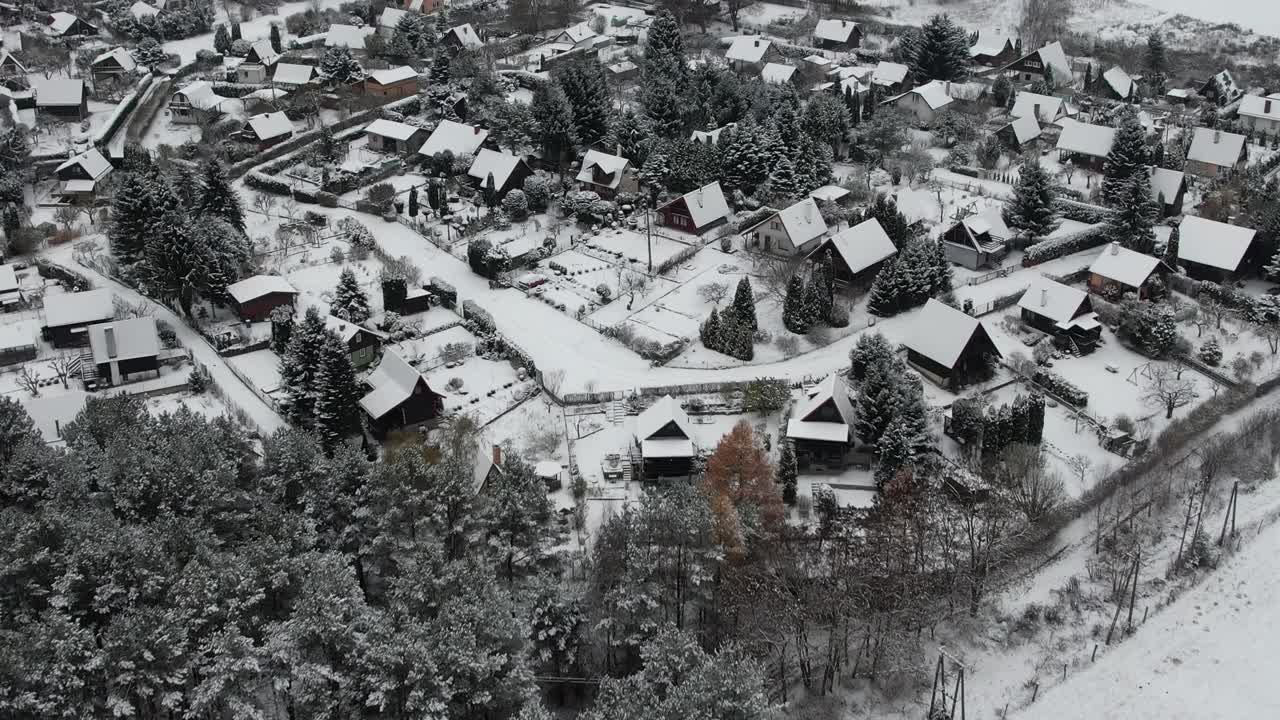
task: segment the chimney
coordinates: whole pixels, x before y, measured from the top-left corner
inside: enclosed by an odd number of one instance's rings
[[[759,47],[760,43],[759,39],[755,39],[754,41],[754,45],[755,47]]]
[[[1213,137],[1213,143],[1218,144],[1221,139],[1221,131],[1215,129]]]
[[[477,135],[480,133],[480,127],[474,125],[473,129],[473,133]]]
[[[1040,122],[1041,118],[1040,110],[1041,106],[1038,102],[1033,107],[1033,114],[1037,121]]]
[[[696,203],[700,208],[703,204],[703,190],[700,186],[697,191],[696,199]]]
[[[1119,254],[1118,253],[1120,247],[1118,243],[1113,241],[1110,245],[1110,254],[1114,256]]]
[[[62,437],[60,422],[58,419],[54,419],[55,429],[55,439],[61,439]]]
[[[500,445],[494,444],[492,447],[492,463],[497,466],[502,465],[502,449]]]
[[[106,347],[107,358],[114,358],[117,356],[118,352],[114,331],[114,327],[108,327],[104,328],[104,339]]]
[[[812,222],[812,210],[813,204],[809,202],[805,202],[804,207],[804,214],[806,223]]]
[[[1048,288],[1041,288],[1040,305],[1042,307],[1046,307],[1048,303]]]
[[[1264,114],[1271,114],[1272,104],[1272,99],[1264,99]]]

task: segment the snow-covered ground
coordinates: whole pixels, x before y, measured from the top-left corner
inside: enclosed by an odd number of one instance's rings
[[[1280,5],[1269,0],[1221,0],[1211,3],[1206,3],[1199,0],[1136,0],[1137,3],[1168,13],[1180,13],[1214,23],[1223,23],[1232,22],[1257,32],[1280,36]]]

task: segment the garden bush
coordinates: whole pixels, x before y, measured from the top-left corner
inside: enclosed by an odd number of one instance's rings
[[[1038,369],[1035,374],[1033,379],[1042,386],[1064,401],[1076,407],[1082,408],[1086,406],[1088,401],[1088,393],[1079,388],[1061,376],[1046,369]]]

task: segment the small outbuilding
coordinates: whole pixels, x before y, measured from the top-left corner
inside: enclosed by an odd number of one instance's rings
[[[913,330],[907,342],[908,362],[922,374],[941,386],[955,390],[975,382],[989,379],[1001,354],[980,320],[935,299],[930,298],[913,324]]]
[[[442,37],[440,41],[449,47],[465,50],[476,50],[482,48],[485,43],[472,25],[468,23],[450,28]]]
[[[437,418],[443,410],[443,398],[432,390],[420,372],[392,349],[384,353],[381,361],[366,382],[369,391],[358,401],[367,416],[370,431],[379,439],[384,438],[388,432],[418,426]]]
[[[35,359],[38,353],[38,346],[39,324],[33,320],[20,320],[16,322],[0,325],[0,366],[4,366],[28,362]]]
[[[1017,46],[1014,40],[1008,36],[990,32],[979,31],[975,40],[969,51],[970,59],[974,64],[988,67],[997,68],[1007,64],[1017,57]]]
[[[58,166],[55,171],[60,182],[58,193],[66,203],[85,206],[92,205],[98,197],[102,181],[113,171],[113,167],[101,151],[94,147],[70,158]]]
[[[250,322],[259,322],[268,320],[272,311],[277,307],[293,305],[298,294],[297,290],[283,277],[278,275],[255,275],[228,286],[227,293],[238,316],[243,320]]]
[[[585,152],[580,169],[576,177],[580,189],[594,191],[604,199],[612,199],[618,192],[637,192],[639,188],[638,182],[630,168],[630,161],[624,157],[592,149]]]
[[[137,69],[137,64],[126,48],[117,47],[102,53],[93,58],[90,65],[90,71],[95,89],[132,73]]]
[[[766,252],[787,256],[811,252],[828,233],[829,229],[814,199],[809,196],[785,209],[768,216],[760,222],[744,230],[741,234],[747,245]]]
[[[1200,127],[1195,129],[1191,145],[1186,155],[1185,172],[1209,179],[1230,177],[1235,171],[1242,171],[1247,164],[1248,158],[1247,140],[1245,136],[1214,129]]]
[[[810,261],[821,261],[827,251],[831,252],[835,278],[839,283],[859,287],[869,286],[885,262],[896,253],[897,249],[876,218],[872,218],[837,232],[822,242],[809,256]]]
[[[1187,180],[1184,172],[1151,166],[1150,171],[1150,181],[1151,199],[1160,206],[1161,217],[1172,217],[1182,213],[1185,194],[1187,187]]]
[[[858,23],[848,19],[823,19],[818,22],[814,30],[814,43],[816,47],[828,50],[843,52],[852,51],[860,46],[863,33]]]
[[[280,62],[276,64],[271,80],[272,85],[277,88],[288,91],[294,91],[313,82],[318,77],[316,68],[311,65]]]
[[[707,185],[685,194],[658,208],[659,222],[664,226],[699,235],[724,223],[732,213],[718,180]]]
[[[358,370],[365,368],[376,360],[379,352],[386,337],[383,333],[377,332],[331,315],[325,318],[326,328],[337,336],[340,341],[348,348],[352,365]]]
[[[1218,282],[1230,282],[1237,279],[1241,271],[1243,262],[1250,250],[1256,234],[1254,229],[1219,222],[1196,216],[1186,216],[1179,226],[1177,263],[1186,269],[1188,275],[1196,279]]]
[[[997,130],[997,136],[1006,147],[1015,152],[1020,152],[1038,140],[1043,132],[1034,113],[1019,117],[1014,117],[1006,124]]]
[[[67,120],[82,121],[88,116],[87,99],[84,80],[80,79],[58,78],[39,78],[33,82],[33,91],[37,112],[51,115]]]
[[[1115,139],[1116,128],[1091,124],[1063,118],[1060,122],[1062,130],[1056,146],[1061,160],[1068,161],[1100,171],[1104,165]]]
[[[403,98],[415,95],[418,91],[418,73],[411,67],[406,65],[393,68],[373,71],[365,79],[363,83],[363,90],[365,94],[383,98]]]
[[[771,41],[757,36],[742,36],[734,39],[725,54],[725,58],[731,67],[739,71],[757,73],[761,71],[766,63],[779,58],[779,54],[773,47]]]
[[[1264,97],[1253,95],[1244,95],[1236,112],[1243,127],[1253,132],[1272,137],[1280,135],[1280,93],[1273,93]]]
[[[364,133],[367,138],[367,145],[370,149],[381,152],[404,154],[416,152],[426,138],[426,132],[422,128],[391,120],[380,118],[375,120],[366,127]]]
[[[1131,77],[1120,66],[1115,66],[1104,72],[1101,76],[1099,86],[1103,96],[1127,102],[1137,94],[1138,90],[1137,85]]]
[[[44,299],[44,316],[43,335],[56,348],[84,347],[89,344],[89,326],[112,321],[114,314],[113,298],[110,290],[104,288],[82,292],[48,295]]]
[[[1030,83],[1039,80],[1051,81],[1054,86],[1062,88],[1069,88],[1075,83],[1070,64],[1060,41],[1054,41],[1015,60],[1001,69],[1012,76],[1013,82]]]
[[[174,123],[187,124],[202,122],[220,111],[220,106],[227,98],[217,95],[211,82],[205,80],[201,80],[186,84],[173,93],[169,105],[171,119]]]
[[[270,41],[265,39],[252,43],[248,52],[241,63],[236,69],[236,77],[238,82],[248,84],[266,83],[271,76],[274,68],[280,59],[281,55],[275,51]]]
[[[522,187],[525,179],[534,173],[524,159],[507,152],[501,152],[481,147],[468,171],[468,176],[478,189],[484,190],[488,186],[489,178],[493,177],[493,187],[497,199],[504,197],[510,190]]]
[[[1055,96],[1044,95],[1023,91],[1017,93],[1009,116],[1016,118],[1020,117],[1035,116],[1041,125],[1053,125],[1064,119],[1074,116],[1077,112],[1063,99]]]
[[[451,152],[455,158],[464,155],[475,155],[489,134],[486,129],[450,120],[442,120],[417,152],[422,155],[431,158],[446,151]]]
[[[1140,299],[1146,299],[1150,295],[1152,281],[1158,278],[1159,273],[1168,271],[1168,267],[1157,258],[1125,248],[1114,242],[1107,245],[1089,268],[1090,274],[1088,285],[1090,291],[1112,299],[1117,299],[1126,293],[1134,293]]]
[[[1011,233],[1004,221],[1000,207],[993,207],[982,213],[964,218],[942,233],[939,239],[943,244],[944,253],[948,261],[969,269],[998,268],[1008,253],[1007,242]]]
[[[263,150],[290,139],[294,133],[293,125],[283,110],[255,115],[250,117],[243,128],[242,132],[256,143],[259,149]]]
[[[1082,354],[1090,354],[1101,342],[1101,324],[1098,320],[1088,293],[1042,276],[1035,279],[1019,301],[1018,305],[1024,323],[1051,336],[1057,346],[1066,351]]]
[[[843,469],[856,440],[854,425],[856,416],[849,388],[839,374],[833,373],[811,389],[808,398],[801,403],[787,423],[786,436],[793,445],[798,465],[803,468]]]
[[[696,450],[688,417],[686,413],[672,396],[666,395],[636,417],[635,443],[640,450],[643,477],[651,480],[666,477],[686,477],[690,475]]]
[[[98,34],[98,28],[72,14],[65,12],[54,12],[49,15],[47,27],[50,34],[57,37],[71,37],[93,35]]]

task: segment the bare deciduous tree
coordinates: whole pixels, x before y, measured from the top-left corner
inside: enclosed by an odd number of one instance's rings
[[[17,380],[19,387],[26,391],[33,397],[38,397],[40,393],[39,376],[32,371],[29,366],[24,366],[18,374]]]
[[[1166,419],[1172,418],[1174,410],[1187,405],[1196,397],[1195,386],[1190,380],[1179,379],[1174,371],[1166,365],[1150,367],[1150,376],[1143,395],[1144,402],[1151,406],[1166,409]]]
[[[71,376],[71,371],[75,364],[76,356],[70,353],[64,352],[54,357],[50,362],[49,365],[63,385],[64,389],[69,389],[69,380]]]
[[[625,270],[620,269],[618,277],[618,292],[620,296],[624,294],[628,296],[627,310],[631,310],[635,299],[636,295],[643,294],[649,285],[649,277],[629,269]]]
[[[1073,0],[1022,0],[1019,10],[1019,16],[1016,35],[1022,40],[1024,53],[1034,50],[1046,43],[1065,35],[1067,28],[1067,23],[1073,12]],[[1066,82],[1070,79],[1058,79],[1058,82]]]
[[[727,283],[719,282],[712,282],[703,285],[698,288],[698,294],[703,301],[710,304],[718,305],[727,295],[728,291],[728,287]]]
[[[264,215],[270,218],[271,210],[276,206],[276,200],[274,196],[265,192],[258,192],[254,194],[253,203],[253,207]]]

